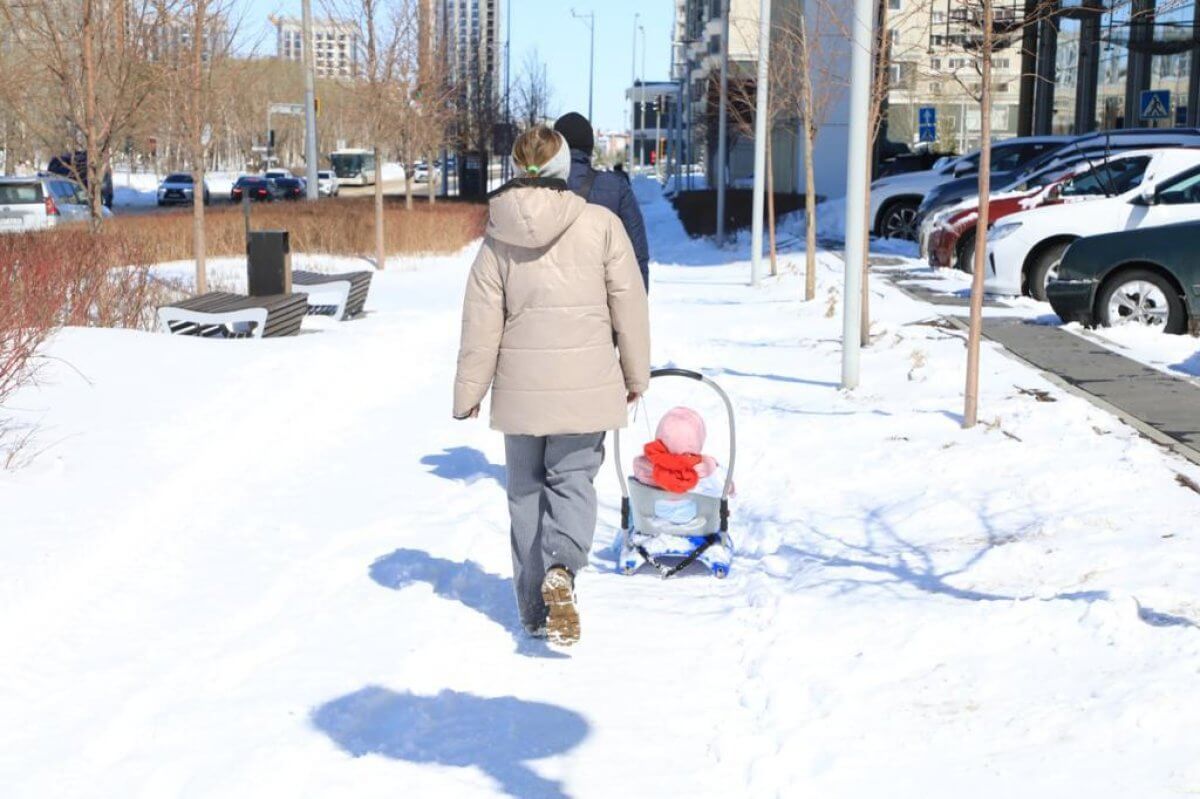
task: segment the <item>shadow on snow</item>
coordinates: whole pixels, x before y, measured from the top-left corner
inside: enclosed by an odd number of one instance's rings
[[[490,463],[485,454],[478,450],[470,447],[461,446],[446,449],[441,453],[427,455],[420,459],[420,464],[432,467],[431,473],[444,479],[461,482],[470,485],[480,480],[489,479],[494,481],[504,488],[506,484],[505,466]]]
[[[522,798],[566,799],[562,783],[541,776],[528,766],[528,761],[564,754],[582,742],[588,734],[588,724],[580,714],[558,706],[508,697],[489,698],[450,690],[431,696],[395,692],[379,686],[369,686],[324,704],[311,712],[311,723],[351,756],[360,757],[372,754],[413,763],[457,767],[476,767],[498,782],[507,795]]]
[[[418,583],[427,583],[439,597],[455,601],[486,617],[510,633],[516,645],[518,654],[535,657],[562,658],[568,657],[549,648],[543,640],[531,638],[526,634],[518,616],[512,579],[489,573],[472,561],[457,562],[433,556],[421,550],[399,549],[378,559],[370,565],[370,578],[384,587],[399,590]]]

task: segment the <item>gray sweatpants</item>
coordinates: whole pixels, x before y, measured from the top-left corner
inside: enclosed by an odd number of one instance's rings
[[[505,435],[507,490],[511,522],[511,538],[516,598],[522,622],[529,630],[542,626],[547,612],[541,594],[541,584],[547,569],[555,565],[565,566],[574,574],[586,566],[597,522],[597,499],[593,482],[604,460],[604,433],[542,436]]]

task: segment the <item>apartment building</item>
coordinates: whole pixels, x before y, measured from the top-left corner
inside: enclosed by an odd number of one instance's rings
[[[978,146],[982,137],[978,98],[982,87],[978,49],[983,36],[977,6],[968,7],[962,0],[886,0],[886,11],[881,11],[888,36],[889,60],[886,130],[888,139],[911,145],[919,143],[919,108],[936,108],[937,140],[934,145],[938,150],[964,152]],[[1009,0],[999,0],[995,8],[995,43],[992,60],[992,102],[991,137],[1016,136],[1021,83],[1021,35],[1023,8]]]
[[[719,72],[723,45],[722,5],[729,3],[728,72],[733,103],[753,105],[759,54],[759,0],[675,0],[672,79],[685,87],[683,105],[693,162],[702,163],[711,181],[716,171]],[[818,194],[831,197],[844,196],[848,109],[845,89],[834,76],[849,74],[850,45],[834,18],[849,14],[850,0],[831,0],[817,3],[800,0],[774,0],[772,5],[773,53],[787,45],[778,32],[793,25],[802,13],[810,34],[821,43],[823,68],[814,74],[815,91],[828,99],[816,145],[818,153],[816,176]],[[799,191],[803,184],[803,138],[799,132],[799,119],[778,119],[771,141],[774,182],[777,192]],[[730,123],[727,164],[730,185],[749,185],[753,178],[753,137]],[[748,108],[742,108],[742,119],[753,118]]]
[[[362,42],[358,27],[350,22],[332,19],[314,20],[312,28],[314,64],[316,76],[324,78],[352,78],[358,76]],[[272,17],[271,21],[276,26],[276,57],[282,60],[303,62],[303,37],[301,20],[288,17]]]

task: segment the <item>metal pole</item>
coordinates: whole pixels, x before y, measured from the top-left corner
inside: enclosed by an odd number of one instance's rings
[[[718,245],[723,244],[725,240],[726,168],[727,146],[727,92],[730,16],[729,0],[722,0],[722,30],[718,118],[718,148],[716,170],[717,215],[716,222],[716,241]],[[855,0],[860,3],[870,0]]]
[[[872,48],[875,9],[873,0],[854,0],[848,142],[845,255],[842,381],[842,388],[853,389],[859,385],[861,337],[862,270],[867,253],[866,189],[871,156],[869,129]]]
[[[761,283],[763,233],[763,218],[765,197],[766,141],[770,133],[768,124],[769,59],[771,0],[760,0],[759,53],[756,88],[755,132],[751,259],[751,286],[757,286]]]
[[[571,12],[572,16],[578,19],[587,20],[590,33],[589,60],[589,83],[588,106],[588,121],[592,122],[593,106],[594,78],[594,28],[595,14],[593,10],[586,13],[579,13],[572,7]]]
[[[626,156],[626,166],[632,173],[634,152],[634,125],[636,121],[636,116],[633,109],[636,102],[634,92],[636,81],[637,43],[637,35],[639,27],[640,12],[636,12],[634,21],[631,62],[630,103],[627,110],[629,115],[629,135]]]
[[[315,58],[312,52],[313,42],[311,0],[302,0],[302,26],[305,87],[305,125],[306,193],[307,200],[314,201],[318,199],[317,154],[317,138],[315,100],[315,80],[314,76]]]
[[[512,178],[511,171],[512,118],[511,112],[511,13],[513,4],[510,0],[506,5],[505,40],[505,122],[507,127],[506,136],[509,140],[510,146],[510,157],[501,158],[502,180],[506,182]],[[443,171],[445,171],[445,158],[443,154]],[[447,179],[444,174],[443,180]]]
[[[640,98],[641,96],[639,130],[644,130],[645,124],[645,115],[646,95],[645,91],[646,77],[646,70],[645,66],[646,56],[646,43],[645,30],[644,26],[638,26],[642,36],[642,54]],[[644,140],[639,159],[639,164],[644,170],[646,159],[646,151]]]

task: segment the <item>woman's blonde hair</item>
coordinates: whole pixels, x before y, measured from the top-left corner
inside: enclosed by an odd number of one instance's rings
[[[522,133],[516,140],[513,146],[513,160],[522,172],[534,175],[556,155],[562,144],[559,134],[544,125],[537,125]]]

